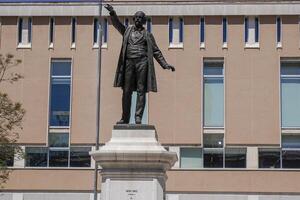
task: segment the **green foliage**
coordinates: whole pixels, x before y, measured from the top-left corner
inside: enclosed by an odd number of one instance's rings
[[[20,103],[14,102],[10,99],[6,93],[0,92],[0,187],[8,180],[10,171],[7,166],[12,160],[14,156],[18,158],[22,158],[23,154],[22,149],[17,145],[17,141],[19,137],[18,133],[22,128],[22,120],[24,116],[25,112]],[[13,83],[24,77],[17,72],[8,73],[12,69],[22,62],[14,57],[11,53],[4,56],[0,53],[0,84],[4,82]]]

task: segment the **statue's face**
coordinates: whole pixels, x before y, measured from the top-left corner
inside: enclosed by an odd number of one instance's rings
[[[140,11],[136,12],[133,18],[134,22],[136,27],[142,27],[144,23],[145,25],[146,21],[146,16],[144,12]]]

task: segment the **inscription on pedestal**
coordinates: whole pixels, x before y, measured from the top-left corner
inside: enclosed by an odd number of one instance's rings
[[[126,199],[131,200],[138,200],[136,199],[138,191],[139,190],[126,190],[127,196],[128,198]]]
[[[126,180],[128,181],[116,180],[110,180],[109,183],[109,189],[110,187],[109,195],[109,199],[107,200],[152,200],[163,199],[161,198],[157,198],[157,196],[161,196],[162,198],[163,192],[162,188],[158,189],[161,186],[157,185],[157,181],[146,179],[144,180],[136,180],[132,181]]]

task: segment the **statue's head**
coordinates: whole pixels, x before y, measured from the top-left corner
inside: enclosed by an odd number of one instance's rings
[[[146,15],[143,11],[139,11],[135,13],[133,17],[134,22],[136,27],[142,27],[145,23],[146,25]]]

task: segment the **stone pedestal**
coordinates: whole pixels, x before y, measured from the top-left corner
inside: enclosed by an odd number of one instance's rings
[[[178,159],[176,153],[167,151],[158,143],[155,128],[154,126],[146,125],[116,125],[113,130],[111,140],[98,150],[90,153],[95,160],[102,168],[101,173],[102,177],[101,200],[161,200],[165,199],[165,183],[167,178],[166,171],[172,167]]]

